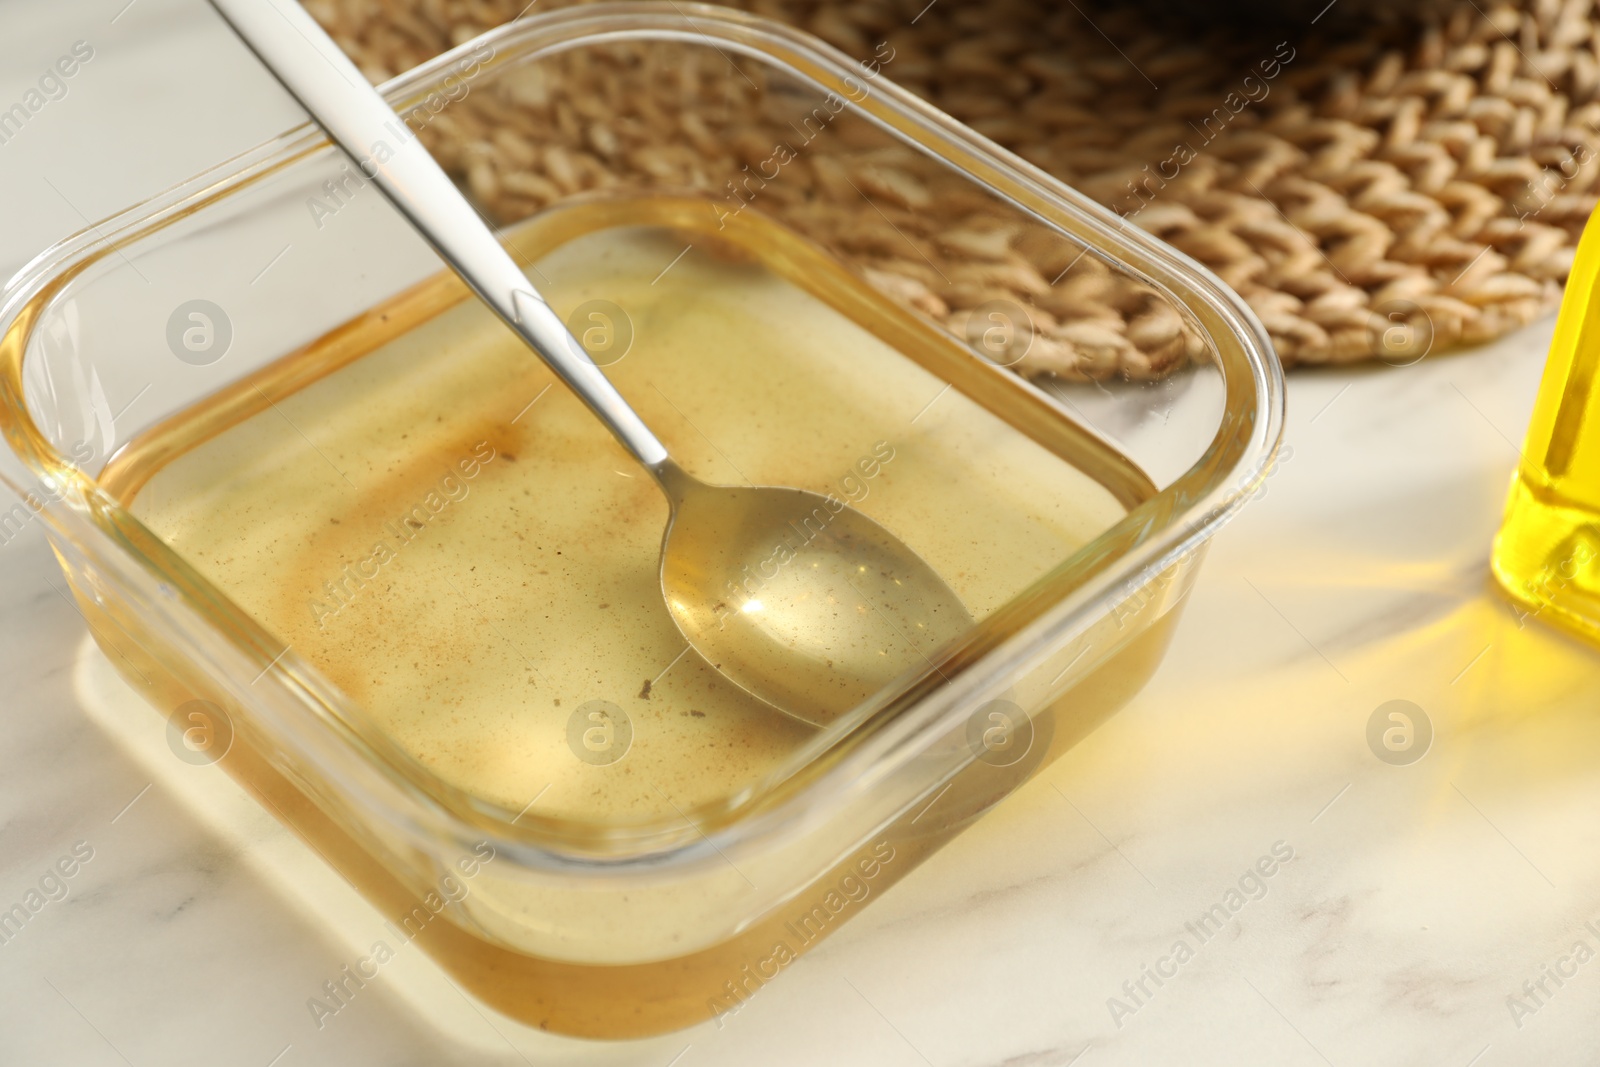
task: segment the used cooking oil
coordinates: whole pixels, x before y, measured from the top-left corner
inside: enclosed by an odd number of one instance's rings
[[[1531,423],[1492,556],[1492,569],[1501,586],[1533,615],[1555,622],[1594,640],[1600,640],[1600,387],[1600,306],[1594,302],[1600,276],[1600,216],[1592,216],[1581,239],[1565,291]]]
[[[541,814],[629,821],[718,800],[763,776],[813,731],[745,694],[687,648],[664,606],[657,573],[667,502],[651,479],[534,355],[473,300],[423,316],[457,286],[448,276],[354,326],[361,338],[338,333],[141,437],[101,478],[137,517],[244,610],[335,683],[381,731],[445,784],[517,812],[538,795]],[[708,483],[792,485],[838,496],[894,532],[939,573],[980,621],[1123,516],[1138,490],[1133,478],[1110,488],[1013,427],[821,299],[734,247],[661,226],[610,226],[569,236],[570,218],[522,230],[510,243],[525,250],[555,240],[529,274],[683,466]]]
[[[566,840],[607,840],[607,829],[679,816],[775,780],[817,732],[744,694],[686,648],[663,603],[657,573],[666,502],[649,477],[536,358],[448,273],[427,281],[141,434],[100,475],[101,486],[234,605],[348,695],[358,730],[411,761],[437,802],[474,819],[498,806],[508,824],[559,826]],[[507,234],[533,280],[681,465],[708,483],[788,485],[837,495],[894,533],[941,575],[981,624],[1156,492],[1132,462],[966,348],[882,297],[805,240],[749,211],[724,232],[708,225],[703,201],[654,198],[560,206]],[[1142,630],[1033,717],[1031,748],[1017,762],[972,760],[931,796],[845,856],[820,858],[769,911],[716,940],[673,946],[705,907],[698,889],[656,888],[626,899],[635,934],[605,941],[606,915],[591,916],[566,887],[481,874],[467,902],[473,920],[426,923],[414,939],[468,990],[508,1015],[557,1032],[613,1038],[651,1034],[735,1012],[774,971],[835,927],[862,890],[878,894],[1129,699],[1159,663],[1176,610]],[[247,708],[233,707],[239,733],[221,765],[290,824],[395,923],[417,914],[424,894],[389,848],[276,765]],[[135,617],[116,617],[79,591],[94,632],[132,634],[109,658],[163,710],[209,694],[204,680],[168,671]],[[565,936],[564,921],[585,923],[582,945]]]

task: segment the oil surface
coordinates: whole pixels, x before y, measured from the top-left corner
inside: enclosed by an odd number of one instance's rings
[[[209,580],[347,693],[374,723],[446,783],[514,810],[537,801],[541,813],[604,819],[666,814],[727,796],[767,773],[813,733],[732,686],[686,647],[663,604],[657,573],[667,506],[659,490],[551,373],[477,303],[466,300],[319,377],[304,370],[333,359],[315,347],[257,382],[264,405],[219,429],[204,411],[174,419],[192,438],[142,452],[137,440],[101,478],[116,493],[120,471],[137,470],[123,503]],[[611,379],[687,470],[708,483],[789,485],[837,495],[890,530],[935,568],[979,621],[1127,513],[1111,492],[808,292],[750,259],[667,228],[628,226],[591,231],[536,258],[529,276],[578,333],[588,332]]]

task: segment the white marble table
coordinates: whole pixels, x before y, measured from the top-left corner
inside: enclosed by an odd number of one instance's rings
[[[622,1045],[561,1040],[518,1025],[464,1000],[423,957],[403,955],[319,1031],[304,1003],[381,921],[375,912],[216,769],[179,766],[165,750],[159,717],[142,712],[91,647],[36,530],[0,548],[0,908],[19,900],[78,848],[66,889],[0,950],[0,1063],[27,1065],[582,1063],[1044,1067],[1170,1064],[1592,1064],[1600,1023],[1600,863],[1592,819],[1600,820],[1600,654],[1513,612],[1490,588],[1485,562],[1550,331],[1548,321],[1491,347],[1408,367],[1293,376],[1288,461],[1215,546],[1163,669],[1126,710],[803,960],[727,1024]],[[278,131],[292,116],[249,92],[260,76],[227,61],[215,21],[193,0],[10,0],[0,11],[0,107],[80,38],[97,51],[67,92],[0,149],[0,193],[13,208],[0,235],[0,267],[10,270],[51,240]],[[1418,704],[1435,732],[1426,756],[1405,766],[1380,761],[1365,738],[1373,710],[1395,698]],[[1217,933],[1194,925],[1239,887],[1249,896]]]

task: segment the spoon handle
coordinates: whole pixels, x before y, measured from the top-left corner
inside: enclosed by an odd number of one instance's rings
[[[210,0],[213,6],[277,79],[480,298],[512,328],[592,410],[631,454],[660,478],[668,452],[599,369],[419,140],[320,26],[293,0]]]

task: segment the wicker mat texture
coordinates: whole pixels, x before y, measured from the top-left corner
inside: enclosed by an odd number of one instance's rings
[[[1376,358],[1395,364],[1506,333],[1555,307],[1580,231],[1600,192],[1600,0],[1471,0],[1377,4],[1346,0],[1312,20],[1295,10],[1273,25],[1197,23],[1149,7],[1035,0],[736,0],[734,5],[802,27],[865,61],[886,43],[895,56],[886,76],[1211,267],[1244,296],[1265,323],[1286,366],[1340,364]],[[527,0],[308,0],[307,5],[373,80],[385,79],[524,11]],[[1112,294],[1085,320],[1070,305],[1058,309],[1019,371],[1070,378],[1159,378],[1199,354],[1167,324]],[[962,297],[931,292],[917,278],[874,276],[935,317],[960,315]],[[1006,286],[1004,235],[990,248],[978,234],[968,250],[997,282],[968,303]],[[467,177],[471,153],[432,145],[448,167]],[[1015,280],[1016,291],[1050,309],[1033,276]],[[491,173],[479,175],[475,188],[501,188]],[[528,14],[566,5],[541,0]]]

